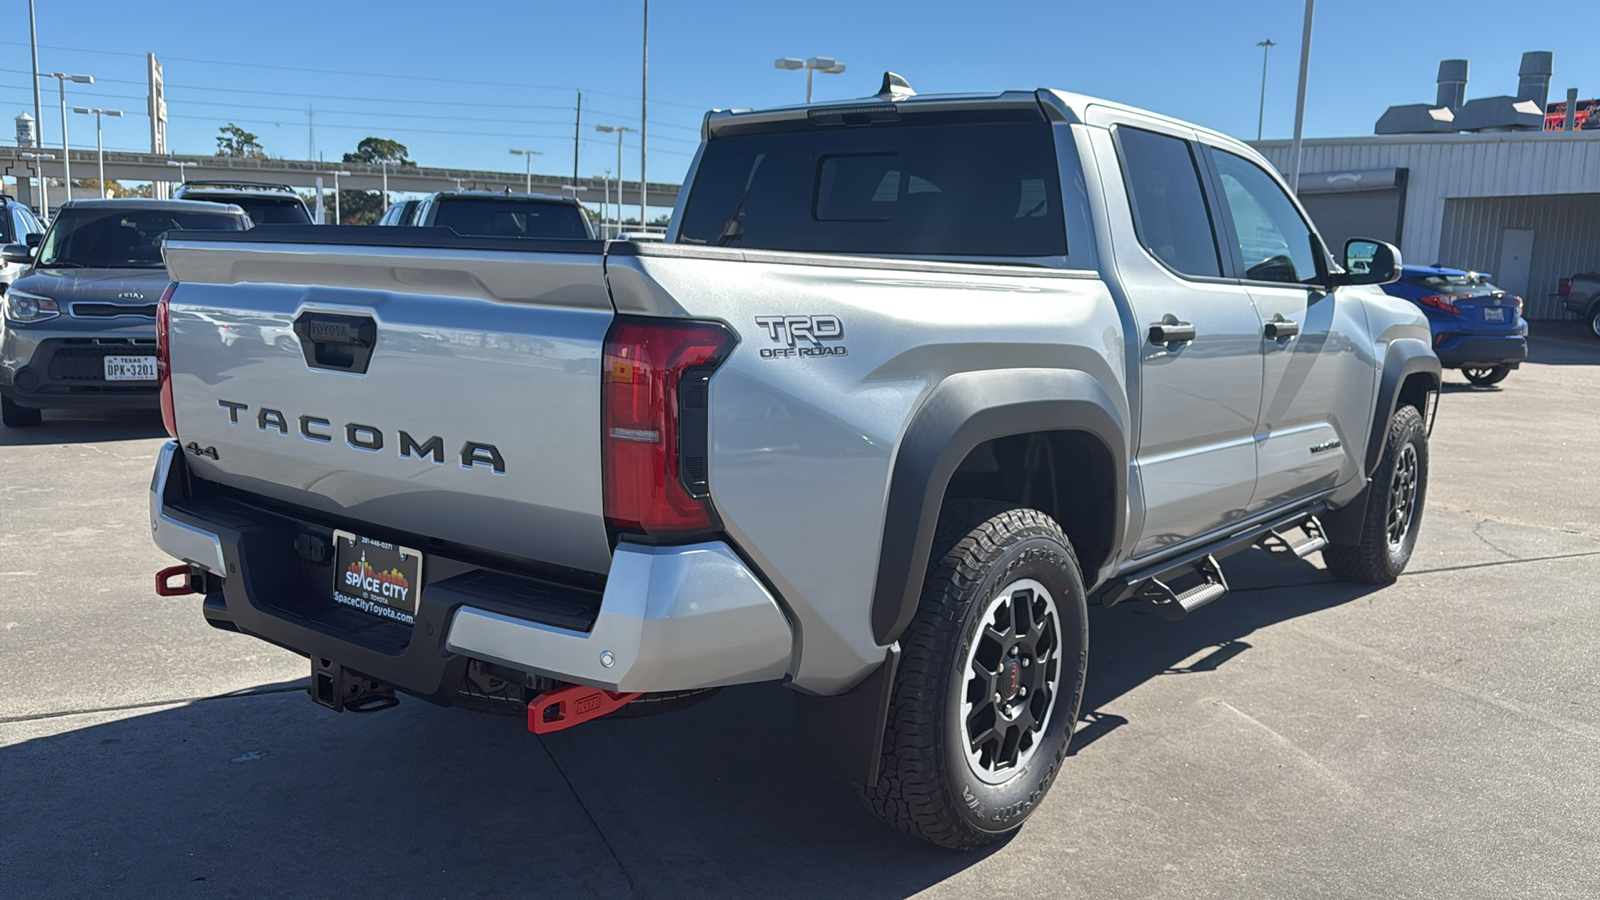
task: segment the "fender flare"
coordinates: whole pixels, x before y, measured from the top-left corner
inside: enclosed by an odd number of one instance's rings
[[[1125,407],[1090,372],[1062,369],[1002,369],[956,374],[940,383],[915,413],[900,439],[890,478],[871,616],[874,637],[880,645],[893,644],[909,625],[917,608],[945,491],[956,468],[976,446],[990,439],[1033,432],[1082,431],[1096,437],[1111,453],[1116,481],[1112,543],[1119,544],[1125,527],[1128,457]]]
[[[1426,341],[1413,338],[1396,339],[1389,343],[1382,370],[1373,419],[1366,449],[1365,474],[1370,478],[1375,472],[1380,461],[1388,426],[1397,408],[1401,387],[1410,376],[1421,373],[1431,376],[1432,390],[1436,392],[1440,389],[1442,366]]]
[[[1363,475],[1370,481],[1380,463],[1389,425],[1397,408],[1401,389],[1408,378],[1419,373],[1430,376],[1433,391],[1438,392],[1441,382],[1441,365],[1428,344],[1420,339],[1406,338],[1390,342],[1383,364],[1365,456]],[[1352,546],[1359,543],[1371,491],[1364,489],[1357,497],[1346,505],[1319,516],[1328,539],[1333,544]]]

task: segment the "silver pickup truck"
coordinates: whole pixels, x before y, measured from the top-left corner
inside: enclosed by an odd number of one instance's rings
[[[1175,619],[1228,593],[1221,558],[1256,545],[1292,562],[1320,550],[1331,572],[1360,582],[1392,582],[1408,562],[1421,519],[1439,371],[1422,314],[1372,286],[1396,278],[1398,252],[1376,241],[1351,241],[1336,261],[1272,168],[1241,142],[1168,118],[1057,90],[920,98],[892,77],[878,96],[852,102],[711,114],[664,243],[469,238],[433,228],[276,229],[169,236],[165,255],[174,284],[160,304],[160,363],[170,431],[151,488],[154,541],[182,563],[157,576],[161,592],[201,594],[207,620],[309,656],[314,700],[333,709],[384,709],[400,694],[526,716],[532,732],[685,704],[723,685],[779,680],[797,696],[807,760],[860,783],[868,807],[890,825],[949,848],[970,848],[1018,830],[1058,774],[1077,718],[1088,648],[1088,603],[1142,602]],[[215,339],[228,322],[274,320],[297,337],[292,347]]]

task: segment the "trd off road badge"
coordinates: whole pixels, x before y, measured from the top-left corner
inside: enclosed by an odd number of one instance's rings
[[[761,348],[760,354],[763,359],[814,357],[848,356],[847,348],[839,343],[844,337],[842,322],[838,317],[830,315],[813,316],[801,315],[782,316],[756,316],[755,323],[765,330],[770,340],[783,346]]]

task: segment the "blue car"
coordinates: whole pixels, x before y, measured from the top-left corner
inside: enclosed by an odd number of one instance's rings
[[[1444,367],[1460,369],[1471,384],[1484,387],[1500,382],[1526,359],[1528,323],[1522,318],[1523,300],[1490,283],[1486,274],[1434,265],[1430,266],[1403,265],[1401,279],[1383,288],[1391,295],[1411,301],[1423,310],[1432,329],[1434,350]]]

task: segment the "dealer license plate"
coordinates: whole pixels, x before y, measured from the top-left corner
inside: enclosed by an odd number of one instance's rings
[[[1497,322],[1502,323],[1506,321],[1505,316],[1505,309],[1502,307],[1485,307],[1483,310],[1485,322]]]
[[[104,379],[108,381],[156,381],[158,377],[155,356],[105,356],[104,361]]]
[[[335,602],[370,614],[413,625],[421,588],[422,555],[415,550],[341,531],[334,531],[335,565],[333,595]]]

